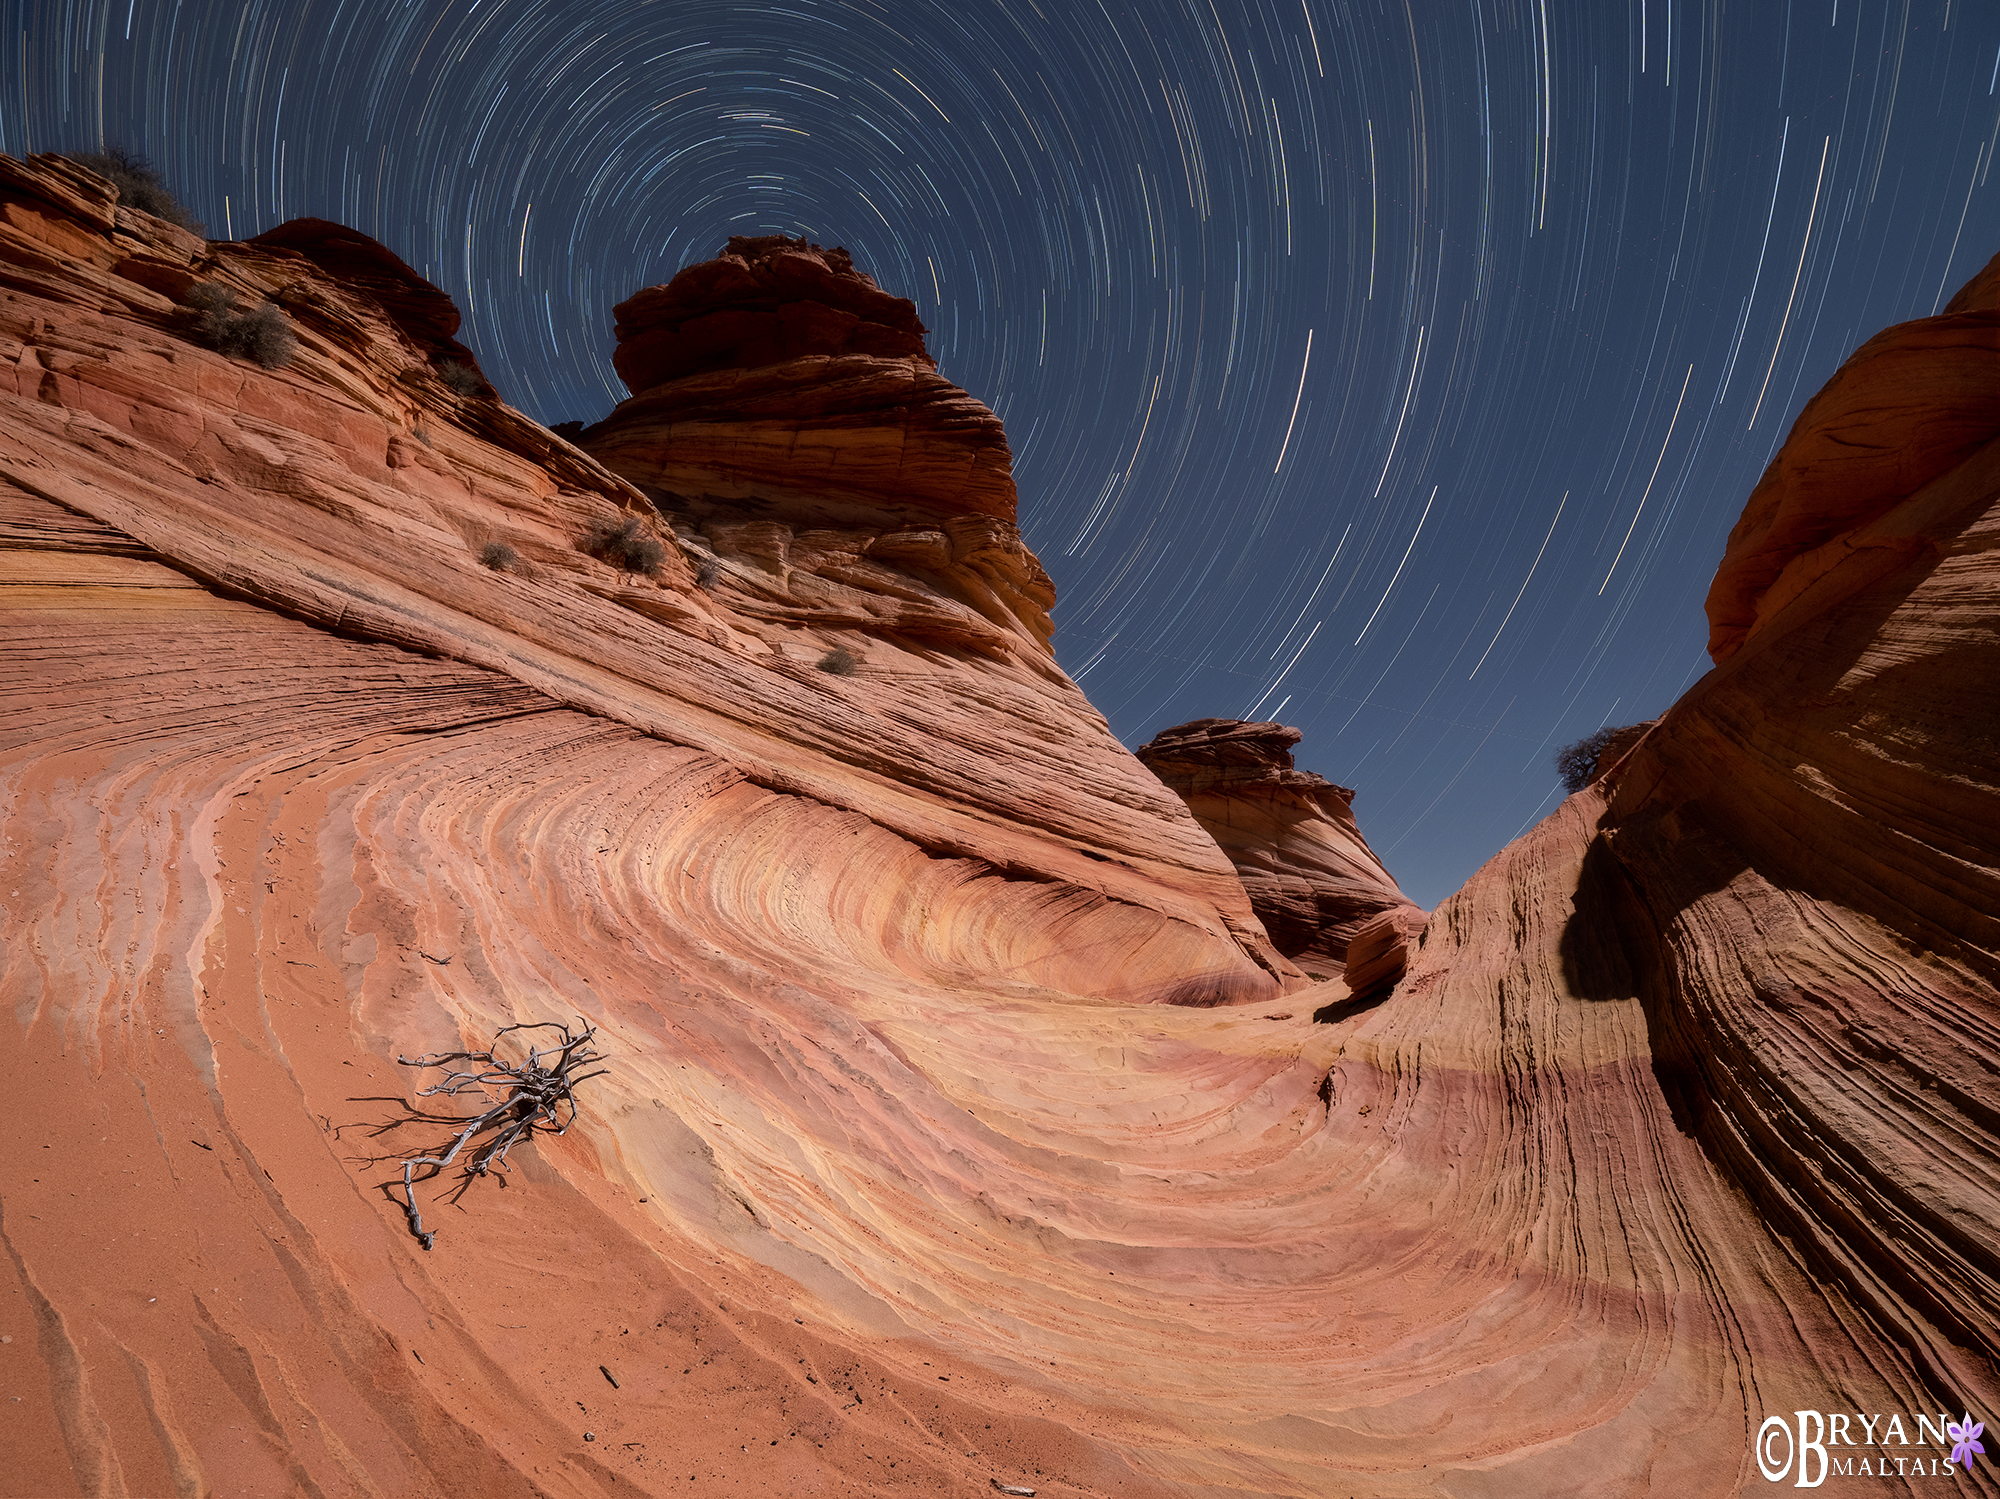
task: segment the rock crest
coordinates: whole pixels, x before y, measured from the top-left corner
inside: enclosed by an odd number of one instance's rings
[[[1348,943],[1362,927],[1386,910],[1408,908],[1421,930],[1423,913],[1405,896],[1362,836],[1351,808],[1354,792],[1294,766],[1292,751],[1302,732],[1274,723],[1208,718],[1165,729],[1135,754],[1181,798],[1230,859],[1276,948],[1315,978],[1341,977],[1348,960]],[[1379,985],[1387,970],[1379,956],[1369,975],[1369,987]]]
[[[1865,342],[1806,405],[1733,527],[1707,600],[1711,658],[1722,664],[1823,577],[1861,550],[1873,550],[1881,568],[1892,571],[1936,538],[1888,533],[1873,524],[2000,436],[2000,261],[1999,254],[1936,316],[1894,325]]]
[[[986,406],[936,373],[913,302],[887,294],[853,266],[847,252],[771,235],[731,240],[725,252],[619,304],[615,366],[634,396],[587,434],[586,443],[609,467],[670,492],[788,500],[793,508],[842,519],[864,514],[929,524],[944,516],[984,515],[1011,524],[1016,513],[1011,454],[1000,422]]]

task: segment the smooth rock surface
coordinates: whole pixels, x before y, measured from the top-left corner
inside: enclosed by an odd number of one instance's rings
[[[1344,981],[1356,998],[1375,998],[1402,978],[1428,924],[1428,914],[1412,904],[1388,907],[1357,926],[1349,940],[1344,959]]]
[[[1770,1414],[1994,1411],[1996,1160],[1996,586],[2000,453],[1991,443],[1891,510],[1599,779],[1502,852],[1432,915],[1391,993],[1359,1006],[1338,981],[1309,987],[1269,945],[1230,864],[1173,793],[1123,750],[1039,644],[1025,552],[977,503],[916,523],[813,519],[807,482],[659,511],[635,483],[497,403],[457,396],[387,309],[300,250],[204,244],[131,216],[85,173],[0,158],[0,698],[0,957],[16,1125],[0,1161],[4,1470],[22,1493],[975,1494],[999,1479],[1056,1495],[1723,1495],[1761,1487],[1751,1443]],[[597,1025],[611,1072],[582,1089],[576,1128],[516,1152],[512,1176],[421,1196],[437,1247],[422,1251],[386,1190],[404,1152],[441,1143],[396,1055],[486,1043],[500,1024],[581,1017]],[[170,272],[277,299],[301,345],[283,371],[222,359],[178,334]],[[589,524],[623,516],[666,547],[658,575],[625,575],[577,550]],[[964,621],[973,644],[922,636],[870,612],[870,597]],[[487,539],[516,548],[520,571],[479,565]],[[837,645],[860,659],[852,676],[816,669]],[[1954,1485],[1997,1492],[1983,1463]]]

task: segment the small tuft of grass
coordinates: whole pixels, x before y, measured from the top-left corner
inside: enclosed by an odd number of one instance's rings
[[[656,573],[665,559],[665,549],[661,542],[647,531],[635,517],[601,520],[593,525],[583,539],[583,551],[625,572],[650,576]]]
[[[843,647],[836,647],[825,654],[817,664],[818,669],[829,674],[843,677],[855,675],[860,659]]]
[[[494,571],[507,572],[513,571],[520,559],[517,550],[502,542],[495,541],[486,543],[482,548],[479,559],[483,565]]]
[[[265,369],[277,369],[289,363],[297,346],[286,317],[275,304],[267,301],[249,312],[239,307],[234,289],[213,283],[197,283],[189,289],[184,305],[191,314],[189,329],[196,340],[227,357],[252,359]]]

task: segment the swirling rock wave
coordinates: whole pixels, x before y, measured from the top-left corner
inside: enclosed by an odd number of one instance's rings
[[[89,173],[43,157],[0,169],[0,532],[0,985],[13,1023],[15,1130],[0,1158],[0,1366],[13,1371],[9,1474],[30,1493],[986,1493],[995,1479],[1055,1494],[1724,1494],[1755,1483],[1759,1423],[1798,1410],[1991,1411],[1995,1193],[1994,557],[2000,472],[1991,442],[1865,524],[1884,538],[1807,586],[1598,780],[1490,862],[1407,942],[1407,972],[1378,1003],[1312,984],[1271,945],[1231,864],[1172,792],[1122,749],[1045,650],[1046,586],[992,492],[814,496],[814,474],[657,483],[678,439],[651,416],[589,452],[437,374],[441,325],[413,334],[391,304],[429,305],[379,256],[290,236],[212,245],[127,210]],[[581,1092],[578,1123],[449,1204],[427,1196],[428,1255],[383,1184],[438,1134],[397,1055],[483,1045],[500,1025],[583,1016],[611,1067]],[[278,302],[299,340],[291,366],[268,371],[191,344],[175,302],[198,279]],[[592,527],[628,521],[663,549],[657,574],[627,573],[582,551]]]

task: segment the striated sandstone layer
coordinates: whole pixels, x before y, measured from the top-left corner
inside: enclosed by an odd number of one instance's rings
[[[1753,492],[1730,537],[1707,600],[1711,657],[1720,665],[1823,575],[1845,563],[1856,546],[1882,550],[1876,564],[1892,572],[1903,560],[1891,554],[1904,545],[1871,525],[2000,436],[2000,256],[1996,256],[1937,316],[1894,325],[1861,345],[1805,407]]]
[[[1901,573],[1831,570],[1587,789],[1492,861],[1405,943],[1408,973],[1380,1003],[1353,1008],[1272,951],[1229,862],[1174,795],[1119,746],[1040,645],[1031,571],[1003,516],[973,503],[924,527],[861,504],[812,516],[810,484],[690,483],[676,507],[494,401],[453,392],[382,290],[305,245],[207,245],[118,208],[109,186],[46,158],[0,164],[0,616],[0,987],[13,1025],[15,1129],[0,1152],[0,1460],[17,1493],[986,1494],[995,1480],[1058,1495],[1722,1495],[1761,1485],[1751,1444],[1768,1414],[1994,1411],[1996,1190],[1994,656],[2000,457],[1991,444],[1870,525],[1912,542]],[[596,1024],[611,1071],[583,1088],[576,1128],[518,1151],[510,1178],[419,1191],[437,1247],[423,1252],[383,1187],[404,1152],[441,1143],[396,1055],[485,1043],[500,1024],[579,1017]],[[301,348],[272,372],[188,344],[169,296],[170,271],[278,301]],[[591,524],[624,517],[667,548],[657,576],[624,574],[577,549]],[[962,622],[968,642],[905,627],[916,611]],[[506,572],[478,564],[488,540],[516,550]],[[816,669],[836,646],[859,658],[852,676]],[[1957,1488],[2000,1492],[1981,1464]]]
[[[1352,810],[1354,791],[1295,768],[1291,751],[1303,735],[1298,730],[1271,723],[1206,718],[1163,730],[1135,754],[1178,795],[1231,861],[1276,949],[1317,979],[1342,977],[1350,941],[1364,925],[1391,908],[1408,908],[1403,922],[1422,926],[1422,913],[1403,893],[1361,834]]]
[[[772,236],[733,239],[719,258],[683,269],[668,285],[642,291],[616,308],[618,340],[613,365],[634,395],[589,434],[589,448],[610,468],[667,491],[789,502],[794,511],[832,518],[895,517],[924,526],[940,516],[1014,518],[1011,453],[998,418],[980,402],[936,373],[912,301],[891,296],[853,267],[846,251]]]

